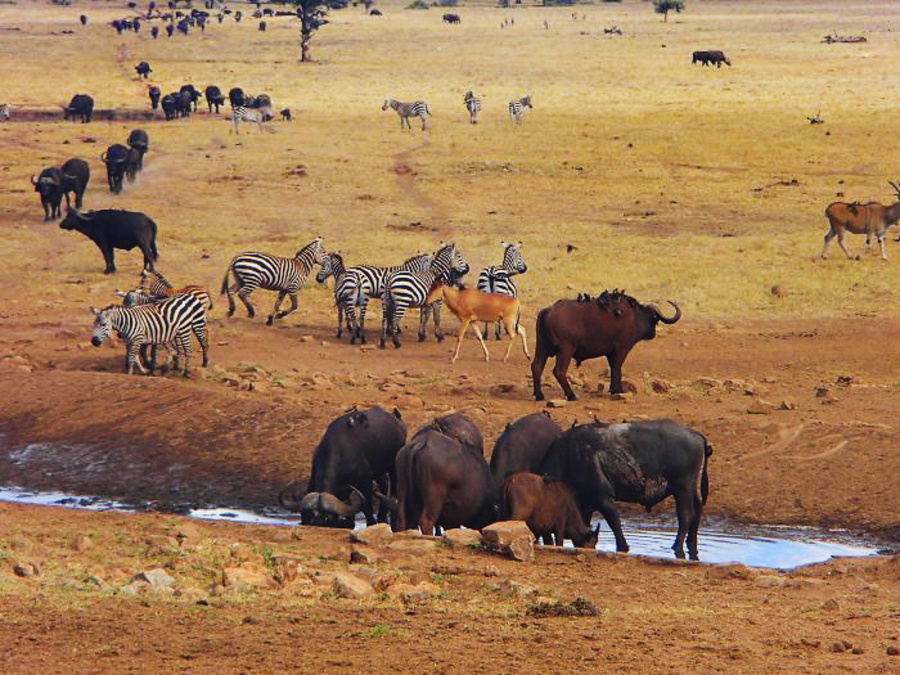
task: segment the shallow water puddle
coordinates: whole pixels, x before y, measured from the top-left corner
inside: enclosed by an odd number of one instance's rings
[[[704,563],[740,563],[748,566],[779,569],[789,569],[842,556],[856,557],[878,554],[877,546],[842,533],[816,529],[784,526],[750,526],[731,523],[717,523],[699,532],[699,558]],[[0,500],[25,504],[99,510],[136,511],[133,507],[117,501],[104,498],[70,495],[58,492],[38,492],[10,487],[0,488]],[[674,558],[671,546],[676,534],[676,526],[649,524],[645,521],[623,519],[623,529],[632,554],[663,558]],[[241,509],[211,506],[188,510],[188,517],[209,520],[256,524],[291,526],[299,524],[300,517],[276,510],[257,512]],[[616,551],[612,534],[603,522],[597,550],[611,552]],[[361,515],[356,520],[356,530],[366,526]]]

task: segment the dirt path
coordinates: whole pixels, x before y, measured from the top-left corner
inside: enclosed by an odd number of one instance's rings
[[[421,144],[397,153],[393,157],[393,164],[390,170],[396,175],[396,183],[403,195],[410,200],[419,208],[424,210],[436,226],[446,225],[449,218],[449,212],[444,204],[426,195],[421,189],[416,179],[416,173],[410,164],[414,154],[430,146],[431,142],[424,137]]]

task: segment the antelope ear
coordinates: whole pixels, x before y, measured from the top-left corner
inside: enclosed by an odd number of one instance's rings
[[[120,298],[124,298],[129,294],[126,292],[124,292],[118,289],[115,290],[115,295]]]

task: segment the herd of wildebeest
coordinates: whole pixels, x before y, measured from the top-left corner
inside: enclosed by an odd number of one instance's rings
[[[628,551],[614,501],[634,502],[649,508],[673,495],[679,527],[673,550],[680,557],[698,558],[697,530],[709,490],[707,466],[712,450],[703,435],[672,420],[644,420],[615,424],[595,420],[563,431],[546,412],[533,413],[512,422],[497,439],[488,465],[482,435],[471,419],[459,411],[433,419],[409,438],[399,411],[374,408],[349,410],[331,422],[313,453],[311,476],[288,485],[277,498],[281,506],[300,513],[303,524],[352,528],[360,511],[369,523],[389,521],[395,531],[419,527],[423,533],[460,526],[480,528],[500,519],[524,520],[538,538],[561,545],[568,538],[577,546],[595,546],[599,531],[588,526],[598,510],[614,533],[617,550]],[[320,283],[333,276],[338,339],[346,326],[351,342],[365,342],[365,310],[370,299],[382,300],[381,348],[389,337],[399,348],[399,322],[410,307],[421,309],[419,339],[424,340],[427,321],[433,316],[436,339],[441,340],[440,309],[444,305],[461,321],[454,361],[469,325],[490,358],[478,322],[508,335],[507,359],[517,335],[530,358],[515,278],[527,270],[518,243],[505,243],[502,264],[484,268],[474,289],[462,283],[470,267],[455,244],[443,242],[434,253],[417,254],[390,268],[363,263],[347,267],[339,253],[326,251],[320,236],[289,257],[254,252],[237,254],[229,263],[221,289],[228,298],[230,317],[235,311],[234,295],[243,302],[251,319],[256,315],[249,295],[259,288],[279,292],[267,325],[297,309],[297,296],[316,264]],[[143,213],[112,209],[81,211],[90,176],[89,163],[78,157],[31,177],[48,221],[60,217],[63,197],[68,208],[60,228],[80,232],[94,242],[103,254],[106,274],[115,272],[114,250],[140,248],[145,266],[136,288],[117,292],[123,303],[95,310],[92,343],[98,346],[114,332],[126,343],[125,371],[155,372],[158,347],[174,353],[176,370],[181,356],[188,376],[192,337],[200,341],[204,367],[209,363],[207,313],[213,307],[208,291],[200,285],[173,287],[155,267],[157,224]],[[671,317],[619,290],[559,300],[537,313],[531,369],[534,399],[544,400],[541,379],[548,358],[556,358],[553,374],[568,400],[577,398],[566,376],[570,363],[604,356],[609,363],[611,395],[623,392],[622,365],[636,342],[653,339],[658,323],[674,324],[682,315],[676,302]],[[828,226],[821,257],[834,237],[849,258],[842,239],[845,232],[866,234],[866,247],[875,236],[884,258],[884,232],[900,219],[900,201],[890,205],[835,202],[825,209]],[[149,149],[149,134],[134,128],[124,144],[114,143],[102,155],[110,192],[119,195],[125,178],[134,183]],[[167,120],[191,115],[204,93],[211,114],[227,100],[218,86],[209,85],[203,94],[191,84],[165,96],[156,85],[147,85],[152,108],[161,107]],[[249,96],[235,86],[229,93],[233,122],[274,118],[269,95]],[[162,20],[186,35],[192,25],[205,29],[208,11],[159,13],[152,1],[144,20]],[[428,110],[424,100],[406,104],[388,98],[382,109],[393,108],[408,128],[410,116],[420,116],[424,130]],[[64,109],[64,118],[91,122],[94,104],[92,97],[78,93]],[[722,51],[694,51],[693,64],[732,65]],[[481,101],[469,90],[463,98],[472,123],[476,123]],[[509,113],[517,123],[531,102],[530,96],[510,102]],[[117,32],[140,30],[140,18],[112,22]],[[139,78],[148,78],[153,68],[145,61],[134,66]],[[9,119],[9,106],[0,106],[0,119]],[[291,300],[291,309],[279,310],[285,297]]]

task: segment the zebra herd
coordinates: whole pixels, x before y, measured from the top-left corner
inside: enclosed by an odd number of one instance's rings
[[[431,115],[426,102],[422,100],[418,100],[411,102],[403,102],[387,97],[382,106],[382,110],[393,109],[398,115],[400,119],[401,129],[407,128],[411,129],[409,117],[419,117],[422,122],[422,131],[427,128],[426,122],[427,116]],[[533,108],[530,94],[523,97],[509,102],[508,108],[511,119],[517,124],[521,123],[524,116],[525,108]],[[470,124],[477,124],[477,118],[482,106],[481,98],[480,100],[471,89],[464,94],[464,103],[469,116]]]
[[[439,342],[444,338],[440,326],[440,300],[427,305],[427,296],[437,283],[454,284],[470,271],[469,264],[454,243],[442,243],[435,253],[418,253],[398,265],[389,267],[361,264],[346,268],[340,253],[324,251],[323,238],[317,237],[290,258],[255,252],[242,253],[234,257],[228,266],[221,288],[229,302],[228,317],[233,316],[235,309],[234,293],[242,301],[251,319],[257,312],[248,297],[257,289],[278,291],[278,296],[265,324],[269,325],[298,309],[298,295],[316,264],[321,267],[315,278],[320,284],[334,276],[334,299],[337,310],[337,337],[341,337],[345,326],[351,337],[350,343],[366,342],[364,327],[368,301],[373,298],[382,299],[382,329],[380,347],[384,347],[388,338],[399,348],[399,325],[409,308],[420,308],[419,341],[424,340],[428,317],[433,316],[435,336]],[[101,309],[91,308],[94,316],[92,344],[99,346],[114,332],[127,343],[125,369],[130,375],[136,367],[141,373],[153,373],[156,367],[156,348],[161,346],[174,352],[175,369],[179,371],[179,356],[184,358],[183,373],[188,377],[192,334],[197,338],[202,351],[204,368],[209,363],[207,313],[213,307],[209,294],[202,286],[173,287],[159,272],[144,270],[138,286],[133,290],[115,292],[124,302]],[[484,268],[478,276],[478,291],[517,297],[518,289],[512,277],[528,270],[521,253],[522,242],[504,243],[502,264]],[[291,308],[280,312],[281,303],[289,296]],[[147,347],[154,348],[148,359]],[[495,335],[500,339],[499,326]]]

